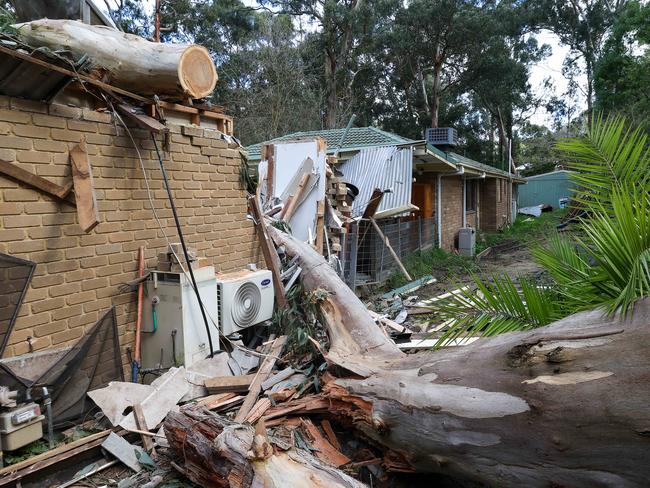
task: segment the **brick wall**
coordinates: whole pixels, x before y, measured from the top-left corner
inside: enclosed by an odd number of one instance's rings
[[[505,179],[487,178],[480,187],[480,225],[482,230],[491,231],[495,231],[499,229],[509,222],[510,208],[510,204],[512,197],[512,184]]]
[[[166,249],[166,242],[152,214],[136,152],[127,134],[113,123],[111,115],[90,110],[0,97],[0,157],[59,184],[69,181],[70,169],[68,151],[82,139],[86,140],[102,222],[87,235],[78,226],[75,208],[0,175],[0,252],[37,262],[36,271],[4,356],[20,355],[29,351],[28,337],[35,351],[72,345],[112,305],[116,306],[122,354],[134,339],[136,304],[134,293],[121,293],[117,286],[136,277],[138,246],[144,245],[148,267],[155,267],[157,253]],[[237,147],[230,148],[217,131],[188,126],[169,126],[172,133],[170,153],[164,158],[187,244],[197,249],[200,256],[208,258],[218,271],[237,270],[260,260],[252,224],[246,217],[246,198],[239,182],[240,157]],[[131,128],[149,176],[155,206],[171,242],[178,240],[151,139],[147,132]]]
[[[442,188],[441,195],[441,201],[442,243],[441,248],[449,251],[455,249],[455,240],[463,223],[462,215],[463,209],[463,179],[459,176],[448,176],[441,178],[441,184]]]

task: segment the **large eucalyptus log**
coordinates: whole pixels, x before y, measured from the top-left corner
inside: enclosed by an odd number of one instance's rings
[[[500,486],[563,486],[582,487],[605,486],[646,486],[650,477],[650,300],[639,301],[630,319],[608,318],[596,311],[577,314],[540,329],[479,340],[471,345],[405,356],[389,343],[370,319],[363,305],[313,249],[274,228],[269,228],[276,245],[283,245],[289,256],[300,256],[304,287],[330,292],[322,307],[331,343],[326,359],[340,367],[331,371],[339,376],[328,383],[323,391],[332,399],[333,413],[349,417],[357,431],[388,451],[387,467],[406,471],[437,472]],[[355,375],[340,374],[342,370],[353,371]]]
[[[87,54],[97,66],[107,71],[108,81],[116,86],[139,94],[200,98],[206,97],[213,91],[217,81],[217,73],[209,52],[203,46],[183,44],[155,43],[134,35],[124,33],[110,27],[89,25],[73,20],[42,19],[15,25],[20,36],[25,42],[34,47],[45,47],[55,50],[68,50],[76,60]]]
[[[198,411],[188,410],[184,412],[171,412],[164,422],[164,431],[171,448],[182,457],[182,464],[189,479],[202,487],[246,488],[253,487],[276,488],[363,488],[363,484],[340,471],[321,462],[307,452],[298,450],[276,439],[266,437],[264,432],[256,432],[252,426],[233,423],[222,417]]]

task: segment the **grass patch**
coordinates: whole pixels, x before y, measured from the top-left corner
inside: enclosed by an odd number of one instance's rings
[[[542,213],[540,217],[535,217],[519,214],[514,223],[501,231],[492,233],[480,232],[477,238],[476,249],[477,254],[487,248],[498,244],[507,240],[514,240],[521,244],[528,245],[546,236],[550,235],[556,231],[556,226],[560,221],[567,211],[564,209],[558,209],[551,212]]]
[[[403,259],[403,264],[413,279],[415,280],[427,275],[434,275],[439,281],[448,277],[462,274],[466,274],[476,270],[477,266],[473,259],[447,252],[439,248],[432,248],[427,250],[417,252]],[[399,271],[390,275],[385,284],[385,289],[390,290],[404,285],[409,282],[404,275]]]

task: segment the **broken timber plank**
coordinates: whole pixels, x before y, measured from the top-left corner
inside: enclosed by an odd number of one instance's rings
[[[324,232],[324,222],[325,204],[325,200],[319,200],[317,207],[316,235],[315,245],[316,249],[319,253],[319,254],[323,255],[324,239],[325,239]]]
[[[196,406],[203,407],[209,410],[213,408],[217,407],[224,402],[229,400],[237,396],[235,393],[223,393],[219,394],[210,395],[201,399],[196,402]]]
[[[11,483],[14,485],[16,480],[22,479],[28,475],[39,471],[52,465],[80,454],[100,445],[112,431],[109,429],[63,445],[10,466],[0,469],[0,486],[4,486]]]
[[[267,398],[260,398],[256,403],[244,421],[253,424],[260,420],[264,414],[271,406],[271,400]]]
[[[263,213],[260,207],[259,200],[254,196],[250,196],[249,202],[254,219],[260,243],[267,267],[271,270],[277,307],[282,308],[286,308],[287,302],[282,281],[280,277],[281,269],[281,265],[279,257],[275,248],[268,235]]]
[[[15,180],[37,189],[60,200],[73,206],[76,206],[76,202],[72,199],[67,199],[72,189],[72,181],[63,186],[53,183],[46,179],[9,162],[4,160],[0,160],[0,174],[3,174]]]
[[[377,211],[380,205],[383,198],[383,192],[379,189],[375,188],[363,214],[363,219],[367,219],[373,217]]]
[[[261,390],[261,385],[268,377],[282,351],[287,339],[287,336],[281,336],[274,341],[257,374],[250,387],[248,394],[245,399],[243,404],[235,417],[235,421],[240,423],[244,421],[250,412],[256,402]]]
[[[204,385],[209,393],[245,392],[248,391],[251,383],[256,375],[254,374],[248,374],[250,375],[230,376],[224,376],[209,378],[205,380]]]
[[[100,222],[96,196],[94,190],[92,172],[86,148],[85,141],[74,147],[70,152],[70,160],[72,168],[72,172],[79,224],[84,232],[88,233]]]
[[[138,428],[142,431],[148,431],[144,415],[141,404],[138,403],[133,405],[133,411],[136,424]],[[141,437],[145,451],[149,453],[153,450],[153,441],[150,436],[141,433]]]
[[[297,209],[306,185],[310,177],[310,174],[303,174],[299,182],[298,186],[294,194],[290,195],[291,199],[287,201],[287,203],[280,214],[280,218],[288,222],[292,217],[296,209]]]
[[[163,124],[157,120],[145,114],[137,113],[136,108],[126,103],[117,104],[118,111],[141,127],[153,133],[167,132],[169,129]]]

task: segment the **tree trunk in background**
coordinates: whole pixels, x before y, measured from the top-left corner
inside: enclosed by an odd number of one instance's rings
[[[307,290],[322,289],[330,293],[321,306],[331,345],[325,357],[337,375],[324,386],[324,395],[331,400],[336,418],[347,417],[353,427],[386,451],[385,464],[395,470],[442,473],[499,486],[562,486],[583,487],[604,486],[621,487],[644,486],[650,478],[650,354],[650,300],[640,301],[632,318],[625,320],[605,318],[598,311],[577,314],[540,329],[479,340],[472,345],[406,356],[380,332],[360,300],[343,284],[337,275],[312,248],[273,228],[269,228],[276,245],[283,245],[289,256],[301,256],[302,282]]]
[[[336,78],[337,74],[337,61],[335,55],[326,49],[325,56],[325,78],[327,89],[327,94],[325,116],[325,129],[332,129],[336,128],[337,122],[337,110],[338,106],[337,91],[337,82]]]
[[[439,118],[439,112],[441,96],[441,87],[442,65],[442,61],[436,60],[434,67],[434,74],[433,87],[431,97],[431,128],[438,128]]]
[[[212,93],[217,81],[217,73],[209,52],[201,46],[182,44],[154,43],[137,36],[123,33],[112,28],[101,26],[90,26],[78,21],[43,19],[17,25],[20,37],[31,46],[38,47],[44,46],[54,50],[64,48],[71,52],[75,59],[80,59],[84,54],[88,54],[97,66],[105,70],[109,81],[116,86],[141,94],[158,95],[180,98],[203,98]]]

